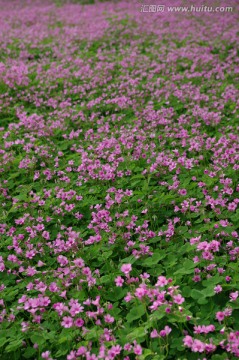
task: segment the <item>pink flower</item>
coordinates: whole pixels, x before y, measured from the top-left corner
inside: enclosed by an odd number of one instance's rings
[[[187,194],[187,190],[185,189],[179,189],[178,192],[180,195],[185,196]]]
[[[220,285],[216,285],[218,286],[214,287],[214,290],[216,294],[221,292],[222,291],[222,287]]]
[[[61,255],[60,254],[57,258],[57,260],[61,266],[64,266],[68,264],[68,260],[65,256]]]
[[[143,297],[147,294],[147,290],[141,287],[140,287],[138,288],[137,288],[135,292],[135,296],[140,299],[142,299],[142,297]]]
[[[124,346],[124,350],[127,351],[131,351],[132,347],[133,346],[129,343],[126,343]]]
[[[142,353],[142,348],[139,344],[135,344],[133,348],[134,354],[137,355],[141,355]]]
[[[224,320],[225,316],[223,312],[217,312],[216,315],[216,319],[220,322]]]
[[[201,280],[201,276],[200,275],[196,275],[191,279],[195,282],[200,282]]]
[[[231,292],[229,296],[230,297],[230,301],[235,301],[238,297],[238,291],[234,292]]]
[[[124,299],[126,302],[130,302],[133,298],[133,297],[130,292],[128,292]]]
[[[155,338],[159,337],[159,334],[155,328],[151,333],[150,336],[151,338]]]
[[[206,326],[204,325],[200,326],[200,325],[198,326],[194,326],[194,333],[196,334],[200,334],[202,333],[207,334],[207,333],[215,331],[215,327],[214,325],[210,325]]]
[[[113,323],[114,321],[114,317],[112,317],[112,316],[108,314],[104,316],[104,319],[106,323]]]
[[[206,342],[205,346],[205,350],[207,353],[214,352],[216,350],[216,346],[210,343],[211,344],[207,344]]]
[[[167,281],[166,277],[162,276],[159,276],[158,279],[157,284],[156,282],[155,286],[165,287],[164,286],[168,284],[168,279]]]
[[[51,284],[50,282],[49,289],[51,292],[57,292],[58,290],[57,284],[54,282],[52,282]]]
[[[183,303],[185,299],[179,294],[176,294],[178,295],[173,296],[174,303],[180,304],[179,305]]]
[[[76,355],[79,356],[83,355],[87,352],[87,348],[84,346],[82,346],[77,350]]]
[[[191,336],[187,335],[186,335],[183,340],[184,346],[186,346],[190,348],[191,348],[193,344],[193,340]]]
[[[75,351],[71,351],[69,355],[67,355],[67,360],[76,360],[77,358],[76,356],[76,352]]]
[[[43,359],[48,359],[50,355],[50,351],[45,351],[47,352],[43,352],[41,355]]]
[[[79,258],[78,258],[73,261],[76,266],[81,268],[84,267],[85,264],[83,259]]]
[[[119,276],[115,278],[115,282],[116,286],[121,287],[123,286],[124,280],[121,276]]]
[[[121,351],[121,346],[119,345],[115,345],[117,346],[112,346],[111,349],[108,350],[108,355],[109,359],[113,359],[118,355],[119,355]]]
[[[160,331],[159,335],[162,337],[164,337],[168,335],[169,335],[172,330],[169,326],[165,326],[165,328],[164,329]]]
[[[72,305],[70,309],[70,311],[69,311],[71,316],[74,316],[79,313],[83,312],[84,308],[83,306],[77,303],[76,303],[72,304]]]
[[[198,352],[200,353],[204,352],[205,348],[205,344],[202,341],[195,339],[193,342],[191,349],[194,352]]]
[[[84,325],[84,320],[81,318],[79,318],[75,320],[74,324],[75,326],[80,328],[81,327]]]
[[[125,264],[121,266],[121,271],[126,275],[128,275],[132,270],[132,265],[130,264]]]
[[[73,325],[73,319],[70,317],[65,317],[67,316],[63,317],[63,322],[62,320],[61,325],[65,328],[71,328]]]
[[[228,317],[229,315],[230,317],[232,313],[232,309],[230,308],[226,308],[223,313],[224,313],[224,315]]]

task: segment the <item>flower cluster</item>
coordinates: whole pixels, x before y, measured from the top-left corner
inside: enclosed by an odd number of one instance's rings
[[[0,359],[94,360],[193,359],[233,359],[239,357],[239,300],[238,247],[239,199],[238,165],[239,155],[238,118],[239,113],[238,64],[238,0],[230,0],[231,12],[169,12],[166,5],[163,13],[141,12],[137,1],[108,1],[0,0],[0,280]],[[184,1],[172,0],[171,6],[182,7]]]

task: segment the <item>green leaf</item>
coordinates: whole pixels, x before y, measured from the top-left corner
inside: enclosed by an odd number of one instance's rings
[[[17,350],[17,349],[22,347],[22,343],[23,339],[19,339],[12,341],[5,349],[6,352],[11,352]]]
[[[186,259],[181,266],[180,269],[175,272],[175,275],[180,274],[190,274],[194,272],[194,269],[196,265],[194,262],[188,259]]]
[[[0,339],[0,347],[3,347],[8,341],[8,339],[4,337],[3,337],[1,338]]]
[[[33,334],[35,335],[30,336],[30,339],[33,344],[35,344],[35,343],[39,345],[41,345],[45,343],[46,341],[42,335],[38,334]]]
[[[198,299],[197,303],[198,301],[198,304],[203,305],[208,303],[208,300],[204,297],[203,296],[202,298]]]
[[[152,276],[158,276],[163,273],[161,272],[164,271],[164,270],[162,265],[154,265],[153,267],[146,271]]]
[[[228,355],[224,353],[225,354],[217,355],[219,354],[213,355],[211,359],[214,360],[227,360],[228,359]]]
[[[142,262],[142,265],[147,267],[151,267],[153,265],[158,264],[159,261],[165,257],[165,253],[162,251],[158,252],[155,252],[152,256],[147,258],[147,259]]]
[[[184,349],[183,342],[183,338],[181,337],[174,339],[170,347],[173,349],[173,348],[177,348],[177,350],[182,351]]]
[[[214,286],[219,283],[221,282],[222,278],[223,277],[218,274],[215,275],[207,279],[202,281],[202,285],[206,287],[208,287],[210,285],[214,285]]]
[[[153,352],[149,349],[144,349],[143,352],[143,354],[139,356],[139,360],[145,360],[148,356],[153,355]],[[151,358],[150,356],[149,360]]]
[[[94,340],[98,339],[103,332],[102,330],[97,330],[93,328],[84,335],[84,338],[89,341],[90,340]]]
[[[184,244],[181,248],[180,246],[180,249],[178,251],[180,254],[184,254],[189,252],[192,251],[193,251],[192,245],[189,243]],[[190,236],[191,238],[191,233]]]
[[[9,293],[5,295],[5,299],[6,301],[10,301],[14,300],[15,296],[19,293],[19,290],[18,289],[14,289],[16,290],[9,291]]]
[[[162,305],[161,307],[160,305],[160,308],[152,313],[149,318],[151,322],[157,321],[163,318],[166,314],[165,310],[167,306],[166,305]]]
[[[69,348],[65,345],[63,346],[59,349],[55,355],[56,358],[58,358],[67,354],[68,352],[69,354]]]
[[[123,289],[119,287],[115,287],[109,291],[105,294],[105,298],[110,301],[117,301],[121,299],[126,295],[127,291],[127,289]]]
[[[145,338],[145,336],[147,333],[147,331],[145,327],[137,327],[134,331],[130,332],[127,337],[128,337],[129,341],[132,342],[135,340],[139,341],[140,338]]]
[[[36,349],[28,347],[25,351],[23,355],[24,358],[29,359],[33,358],[37,351]]]
[[[201,291],[194,289],[190,292],[192,293],[190,294],[193,299],[199,299],[203,297],[204,297],[204,296]]]
[[[137,306],[132,309],[131,310],[126,317],[127,321],[130,322],[131,322],[140,318],[145,314],[145,307],[142,305],[138,305],[140,306]]]
[[[61,339],[58,340],[58,344],[61,344],[67,342],[72,338],[67,336],[63,336],[59,338]]]
[[[166,359],[164,355],[157,355],[153,357],[152,360],[165,360]]]
[[[237,209],[236,212],[237,213],[235,213],[231,216],[230,217],[233,222],[238,222],[239,220],[239,209]]]
[[[186,226],[180,226],[177,228],[177,232],[181,235],[187,232],[188,231],[188,227]]]
[[[213,288],[211,287],[207,287],[207,288],[201,291],[201,292],[203,295],[203,296],[207,297],[211,297],[215,295],[215,292]]]

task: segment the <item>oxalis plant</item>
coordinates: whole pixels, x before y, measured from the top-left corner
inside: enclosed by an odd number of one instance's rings
[[[231,11],[182,11],[180,0],[172,0],[170,12],[165,4],[163,10],[133,1],[79,3],[68,1],[0,1],[0,234],[0,360],[44,359],[51,360],[170,360],[231,360],[239,357],[239,283],[238,279],[239,230],[239,184],[238,177],[239,161],[238,120],[239,98],[238,1],[230,0]]]

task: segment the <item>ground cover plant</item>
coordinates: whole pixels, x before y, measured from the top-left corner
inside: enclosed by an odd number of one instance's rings
[[[82,3],[43,1],[0,1],[0,6],[0,232],[0,359],[118,360],[209,359],[233,359],[239,357],[239,274],[238,269],[239,241],[239,182],[238,177],[239,161],[238,118],[239,98],[238,1],[231,1],[232,13],[190,12],[145,13],[140,11],[141,5],[134,1]],[[170,5],[180,6],[180,2],[172,0]]]

